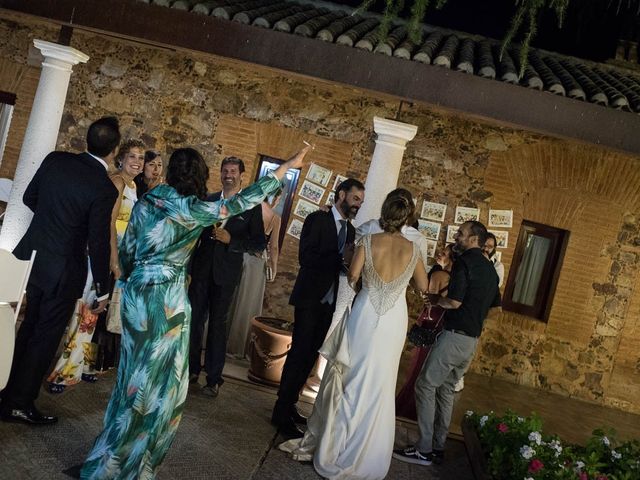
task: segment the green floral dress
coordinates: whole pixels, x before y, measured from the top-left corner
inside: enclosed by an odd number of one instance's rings
[[[120,259],[124,284],[121,305],[123,327],[121,355],[116,384],[106,411],[104,426],[82,468],[81,479],[152,479],[172,443],[181,418],[189,383],[188,356],[191,310],[187,295],[186,267],[203,228],[227,217],[236,215],[255,206],[280,187],[280,182],[272,175],[267,175],[231,199],[215,202],[205,202],[193,197],[182,197],[169,185],[160,185],[143,196],[134,207],[120,250]]]

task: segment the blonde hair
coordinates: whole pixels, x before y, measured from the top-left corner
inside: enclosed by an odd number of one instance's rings
[[[399,195],[397,196],[387,196],[382,206],[380,221],[380,225],[385,232],[394,233],[401,230],[401,229],[414,214],[415,206],[412,200],[408,199],[404,196]]]
[[[145,143],[138,139],[127,139],[121,144],[119,148],[114,162],[117,169],[120,170],[125,156],[134,148],[139,148],[143,150],[143,153],[146,148]]]

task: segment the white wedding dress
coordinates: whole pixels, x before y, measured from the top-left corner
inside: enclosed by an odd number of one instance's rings
[[[405,292],[419,258],[419,253],[414,243],[412,256],[403,273],[391,282],[383,282],[373,266],[371,254],[371,235],[366,235],[362,240],[365,252],[365,262],[363,270],[363,287],[356,297],[351,313],[340,322],[319,351],[327,359],[328,363],[312,413],[308,420],[308,430],[303,438],[290,440],[280,445],[279,449],[291,453],[294,459],[301,461],[313,461],[316,471],[325,478],[339,480],[372,480],[385,478],[389,468],[393,450],[395,430],[395,391],[398,367],[406,335],[408,322]]]

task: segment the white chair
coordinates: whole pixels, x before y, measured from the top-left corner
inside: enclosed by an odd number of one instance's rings
[[[36,254],[33,250],[30,260],[23,261],[18,259],[10,252],[0,249],[0,270],[2,274],[0,278],[0,391],[6,386],[11,369],[15,343],[15,327],[26,287]],[[15,311],[13,310],[12,303],[16,303]]]

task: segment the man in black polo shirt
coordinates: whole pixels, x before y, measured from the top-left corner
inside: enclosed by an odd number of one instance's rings
[[[500,299],[497,274],[492,264],[483,254],[482,249],[488,232],[481,222],[470,221],[461,225],[455,239],[454,251],[458,253],[451,274],[447,297],[435,297],[430,300],[448,310],[445,317],[444,330],[433,347],[421,371],[415,386],[418,422],[420,437],[415,446],[394,451],[393,457],[409,463],[424,465],[442,462],[453,407],[455,383],[464,375],[472,360],[489,308],[500,306]]]

